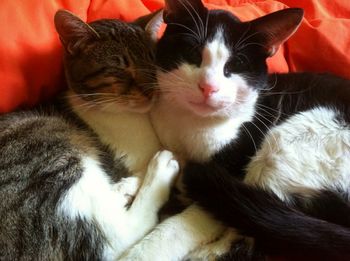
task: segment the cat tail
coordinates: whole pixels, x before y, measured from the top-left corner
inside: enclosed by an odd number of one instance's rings
[[[350,229],[343,225],[349,225],[350,215],[350,208],[347,203],[333,193],[326,193],[320,194],[319,199],[324,199],[329,206],[318,208],[327,218],[327,207],[330,211],[337,212],[336,206],[341,206],[347,209],[339,209],[339,214],[348,215],[338,220],[348,220],[341,225],[326,221],[306,214],[288,205],[271,192],[245,184],[233,177],[223,167],[202,164],[188,163],[184,170],[183,181],[189,197],[227,226],[235,228],[243,234],[255,238],[255,247],[269,255],[280,255],[294,257],[294,261],[300,258],[304,260],[350,260]],[[328,216],[330,220],[338,213],[333,213]],[[313,199],[313,203],[318,202],[317,197]]]

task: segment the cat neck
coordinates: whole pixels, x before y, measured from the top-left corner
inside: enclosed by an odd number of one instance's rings
[[[183,159],[187,160],[206,161],[214,154],[219,151],[237,137],[241,126],[246,119],[234,118],[236,119],[229,118],[201,117],[179,107],[170,105],[166,102],[159,99],[152,109],[151,114],[151,120],[155,130],[162,145],[166,148],[174,152]]]
[[[73,97],[67,99],[74,112],[98,135],[100,140],[103,144],[108,145],[113,152],[116,158],[122,157],[127,168],[133,173],[143,172],[143,170],[147,167],[148,163],[153,156],[160,148],[160,144],[151,124],[148,113],[123,112],[115,113],[105,112],[92,107],[88,109],[82,106],[78,98]]]

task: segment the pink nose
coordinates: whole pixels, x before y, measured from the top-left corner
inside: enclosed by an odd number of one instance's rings
[[[219,91],[219,87],[215,86],[211,84],[205,83],[201,83],[197,85],[203,94],[205,98],[207,98],[211,96],[212,96],[212,94],[217,92]]]

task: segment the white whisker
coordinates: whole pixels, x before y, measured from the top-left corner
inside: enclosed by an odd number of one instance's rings
[[[244,122],[242,125],[243,129],[250,137],[255,149],[255,151],[257,151],[257,147],[255,142],[251,134],[247,128],[245,127]]]
[[[182,24],[176,23],[168,23],[168,25],[174,25],[182,27],[188,30],[193,33],[193,34],[197,40],[199,42],[200,42],[200,38],[201,39],[199,35],[194,31],[190,28]]]
[[[188,13],[191,17],[197,29],[198,35],[200,40],[204,39],[202,37],[202,36],[200,28],[195,18],[192,13],[188,8],[186,4],[186,3],[190,5],[192,8],[193,10],[193,8],[190,3],[186,0],[180,0],[181,5],[186,9]]]
[[[279,149],[277,140],[275,136],[269,127],[269,126],[266,125],[263,120],[262,121],[259,117],[255,116],[255,120],[256,119],[262,123],[267,129],[270,135],[272,135],[273,138],[277,147],[278,147],[278,151]],[[257,112],[256,113],[257,115],[263,118],[267,121],[271,123],[272,122],[267,119],[262,115]],[[272,149],[270,145],[271,151],[272,153]]]
[[[258,130],[259,130],[260,133],[264,136],[267,134],[259,128],[253,121],[249,122]],[[267,142],[271,152],[272,152],[272,147],[268,139]]]
[[[191,1],[185,0],[189,6],[190,6],[192,10],[196,15],[197,16],[200,23],[200,27],[201,31],[200,29],[201,40],[204,41],[205,38],[203,37],[205,37],[204,26],[202,19],[195,8],[194,8],[190,2]]]

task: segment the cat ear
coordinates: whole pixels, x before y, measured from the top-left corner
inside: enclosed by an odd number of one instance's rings
[[[264,38],[266,50],[268,56],[273,56],[277,51],[282,44],[291,36],[295,33],[301,23],[304,14],[303,9],[297,8],[289,8],[287,9],[281,10],[267,15],[251,21],[252,25],[258,32],[262,32]]]
[[[163,22],[163,10],[161,9],[157,11],[147,15],[141,17],[134,21],[133,23],[138,25],[142,27],[146,32],[148,32],[154,42],[158,41],[157,40],[158,33]]]
[[[60,37],[62,43],[68,53],[73,54],[77,50],[81,43],[85,42],[86,40],[99,38],[99,34],[90,26],[75,15],[65,10],[60,10],[55,13],[54,21],[56,29]]]
[[[166,23],[177,19],[181,19],[181,17],[189,15],[193,15],[195,18],[197,12],[197,15],[201,15],[207,10],[203,4],[201,0],[165,0],[165,4],[163,18]]]

